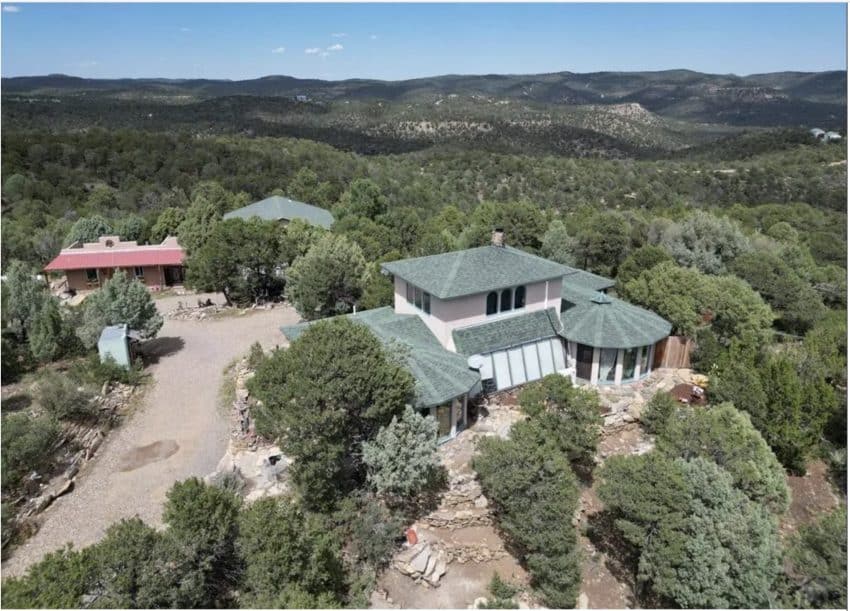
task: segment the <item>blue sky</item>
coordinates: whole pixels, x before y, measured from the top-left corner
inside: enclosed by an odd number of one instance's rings
[[[274,73],[306,78],[340,79],[353,77],[399,79],[442,74],[527,73],[574,71],[689,69],[708,72],[746,74],[769,71],[846,69],[846,10],[843,4],[292,4],[29,4],[3,3],[2,20],[2,76],[62,73],[86,77],[253,78]]]

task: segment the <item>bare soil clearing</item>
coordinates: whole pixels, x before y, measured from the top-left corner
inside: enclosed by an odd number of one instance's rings
[[[449,489],[444,495],[438,508],[412,525],[420,540],[427,542],[433,550],[440,550],[449,560],[446,573],[441,577],[437,587],[414,581],[391,566],[378,579],[378,588],[383,594],[373,594],[372,607],[399,608],[470,608],[477,598],[489,596],[488,586],[494,572],[508,582],[524,586],[528,584],[528,574],[506,550],[503,541],[493,523],[491,512],[476,480],[471,465],[476,440],[481,437],[495,435],[506,436],[512,424],[523,417],[515,407],[515,398],[507,396],[490,403],[471,427],[440,447],[439,451],[442,462],[449,474]]]
[[[44,555],[71,542],[76,547],[82,547],[98,541],[113,522],[136,515],[151,525],[161,525],[161,512],[166,493],[173,483],[194,476],[202,477],[214,471],[227,448],[229,429],[227,417],[217,406],[224,368],[235,358],[244,354],[253,342],[258,341],[267,349],[285,343],[278,327],[298,322],[299,316],[287,305],[267,310],[259,309],[243,315],[202,321],[181,321],[167,318],[153,349],[156,353],[155,363],[148,368],[154,380],[143,401],[127,422],[112,432],[92,464],[78,476],[75,491],[57,500],[42,516],[43,523],[38,533],[2,560],[5,575],[18,575]],[[162,313],[175,309],[178,301],[194,303],[195,295],[163,297],[155,302]],[[221,295],[203,295],[216,301],[221,302]]]
[[[787,482],[791,492],[791,504],[788,512],[783,517],[780,526],[783,537],[795,531],[802,526],[809,523],[838,506],[841,502],[829,478],[828,466],[822,460],[810,462],[807,466],[807,473],[802,476],[787,476]]]

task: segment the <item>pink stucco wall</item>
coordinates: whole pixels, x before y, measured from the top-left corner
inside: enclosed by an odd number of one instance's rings
[[[560,302],[561,286],[561,279],[551,280],[547,282],[542,282],[526,285],[526,305],[523,309],[490,316],[486,316],[486,293],[477,294],[450,300],[441,300],[431,296],[431,314],[427,315],[406,301],[406,282],[397,276],[394,281],[395,293],[394,303],[396,314],[418,314],[445,348],[455,351],[451,332],[455,329],[466,327],[496,319],[557,306]]]

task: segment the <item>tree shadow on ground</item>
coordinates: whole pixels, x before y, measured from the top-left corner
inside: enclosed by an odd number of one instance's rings
[[[146,365],[154,364],[158,363],[161,358],[169,356],[181,350],[185,345],[185,341],[179,337],[159,337],[143,343],[138,352]]]
[[[630,589],[634,600],[643,606],[642,599],[636,579],[638,559],[637,551],[623,539],[621,534],[615,523],[615,517],[611,512],[603,510],[589,515],[587,522],[587,536],[597,550],[606,555],[605,566],[618,581],[627,585]]]
[[[17,393],[2,400],[2,413],[9,413],[23,410],[29,407],[32,403],[32,398],[29,394],[23,393]]]
[[[428,483],[418,495],[397,506],[408,521],[413,522],[435,511],[439,506],[444,494],[449,488],[449,480],[447,470],[441,465],[435,469],[430,478]]]

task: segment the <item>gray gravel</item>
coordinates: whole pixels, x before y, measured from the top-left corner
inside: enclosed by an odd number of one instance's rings
[[[258,340],[266,349],[285,342],[278,327],[297,322],[299,317],[291,307],[283,306],[214,320],[194,321],[166,320],[159,338],[180,338],[184,344],[174,352],[179,340],[160,341],[160,345],[173,347],[148,369],[154,378],[143,400],[129,420],[111,434],[90,465],[78,476],[75,490],[55,502],[43,515],[44,522],[40,530],[24,544],[3,557],[3,575],[18,575],[44,555],[71,542],[78,549],[101,539],[109,525],[123,518],[138,516],[151,525],[161,526],[161,512],[166,493],[174,482],[193,476],[202,477],[214,471],[227,448],[228,424],[226,415],[219,407],[219,393],[225,367],[235,358],[245,354],[252,343]],[[178,300],[194,306],[197,296],[163,298],[157,301],[157,307],[163,312],[175,308]],[[132,458],[147,453],[146,447],[172,449],[175,443],[177,452],[154,452],[132,468]]]

